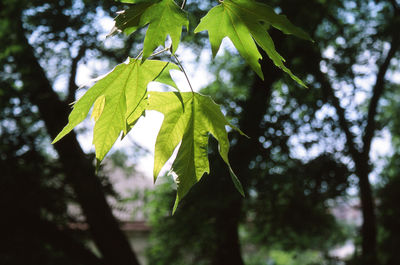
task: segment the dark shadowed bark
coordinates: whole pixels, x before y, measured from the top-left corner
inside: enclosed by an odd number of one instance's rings
[[[390,49],[383,62],[379,67],[371,99],[368,110],[367,123],[363,136],[363,148],[358,160],[355,159],[356,165],[356,172],[359,178],[360,196],[361,200],[363,217],[362,234],[363,239],[362,244],[363,256],[365,264],[377,264],[377,226],[375,210],[375,205],[372,193],[371,185],[369,181],[370,167],[370,152],[372,140],[377,129],[376,118],[378,111],[378,103],[382,96],[385,88],[385,76],[388,70],[391,61],[399,49],[400,47],[400,32],[397,32],[393,35]]]
[[[243,111],[239,121],[239,125],[250,138],[243,137],[239,137],[237,143],[232,148],[230,152],[230,158],[233,169],[237,174],[245,190],[248,183],[248,177],[251,173],[249,169],[249,164],[259,152],[255,151],[260,148],[257,140],[260,135],[261,130],[260,126],[269,104],[273,84],[280,76],[282,72],[278,69],[267,60],[263,60],[261,63],[265,78],[264,81],[257,77],[250,88],[249,97],[243,105]],[[230,192],[225,191],[228,195],[230,199],[225,200],[225,206],[216,217],[216,231],[218,231],[218,238],[216,244],[216,254],[212,263],[214,265],[244,265],[242,257],[238,231],[238,227],[241,216],[242,204],[243,197],[231,186]]]
[[[23,225],[28,228],[35,233],[37,233],[39,237],[43,238],[56,249],[59,249],[67,254],[70,259],[74,260],[77,264],[94,265],[106,265],[105,261],[96,256],[96,255],[80,242],[74,238],[66,231],[61,229],[52,223],[40,219],[30,218],[28,222]]]
[[[139,263],[126,238],[113,215],[109,206],[106,201],[102,186],[98,178],[95,174],[95,170],[91,160],[83,151],[76,139],[76,135],[72,132],[61,141],[54,146],[58,154],[68,180],[72,186],[82,207],[84,214],[89,225],[95,243],[101,253],[107,264],[124,265],[135,265]],[[29,44],[26,38],[22,22],[14,18],[15,32],[15,43],[21,47],[19,52],[14,55],[15,64],[20,73],[20,77],[24,84],[25,92],[29,97],[30,101],[38,107],[40,113],[50,137],[54,139],[58,133],[67,122],[67,116],[70,111],[70,107],[59,99],[58,95],[53,90],[51,85],[37,59],[35,58],[33,49]],[[17,18],[21,16],[18,13]]]

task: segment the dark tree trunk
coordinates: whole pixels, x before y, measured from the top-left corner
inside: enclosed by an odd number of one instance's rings
[[[67,230],[62,230],[53,223],[42,220],[33,217],[29,218],[29,222],[22,224],[26,229],[30,229],[38,238],[43,238],[56,249],[58,249],[66,253],[70,259],[78,264],[93,265],[107,265],[103,260],[99,258],[82,243],[83,242],[78,241],[69,234]]]
[[[244,265],[241,253],[241,249],[238,232],[238,227],[240,218],[241,206],[241,198],[238,196],[232,196],[232,200],[224,208],[219,214],[216,218],[216,231],[218,232],[216,246],[217,244],[216,254],[213,258],[211,265]],[[232,193],[237,191],[231,190]]]
[[[60,161],[65,171],[67,178],[74,190],[81,205],[92,234],[94,242],[100,251],[107,264],[120,265],[137,265],[139,263],[125,236],[119,227],[118,223],[114,217],[110,208],[106,201],[102,186],[99,180],[95,174],[95,170],[90,158],[86,156],[76,139],[76,135],[72,132],[55,146],[56,151],[58,152]],[[70,110],[69,106],[60,100],[57,95],[53,90],[49,81],[34,55],[33,49],[29,44],[24,34],[24,30],[21,23],[15,20],[16,24],[20,23],[16,28],[16,44],[22,48],[20,52],[15,55],[15,63],[24,84],[25,92],[28,96],[31,102],[37,106],[49,134],[53,139],[67,122],[66,118]]]
[[[243,111],[239,122],[239,126],[251,139],[239,135],[237,143],[232,149],[230,153],[230,159],[233,169],[237,174],[245,190],[249,180],[249,174],[253,174],[249,169],[249,165],[259,152],[257,150],[259,149],[258,138],[265,130],[259,127],[268,108],[273,83],[280,77],[281,73],[270,61],[263,60],[261,63],[265,78],[264,81],[257,77],[250,88],[250,93],[249,97],[243,105]],[[212,263],[214,265],[244,265],[238,233],[238,226],[241,218],[242,196],[234,189],[232,184],[230,191],[224,191],[230,199],[224,201],[226,205],[223,209],[216,217],[216,228],[218,235],[216,246],[216,254]]]
[[[360,197],[363,220],[361,231],[362,241],[363,264],[368,265],[374,265],[378,264],[377,255],[377,223],[376,225],[375,206],[371,186],[368,176],[369,176],[368,164],[364,162],[364,165],[357,169],[357,175],[359,179]]]
[[[389,68],[390,63],[395,56],[400,46],[400,34],[396,30],[392,35],[391,46],[382,63],[379,68],[376,78],[376,82],[373,88],[373,93],[369,104],[367,120],[367,125],[364,131],[363,138],[363,149],[358,156],[356,155],[353,156],[356,166],[356,170],[359,180],[360,197],[363,217],[362,232],[362,242],[363,264],[372,265],[378,264],[377,241],[377,224],[375,212],[375,205],[371,185],[369,181],[370,168],[369,164],[370,160],[369,154],[371,149],[372,140],[378,128],[376,121],[376,118],[378,114],[378,108],[379,100],[381,99],[385,89],[385,76]],[[398,9],[395,15],[396,15],[400,12]]]

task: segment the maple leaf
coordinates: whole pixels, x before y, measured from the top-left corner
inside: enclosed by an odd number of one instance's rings
[[[126,2],[132,2],[136,3],[120,14],[115,19],[115,26],[109,35],[114,35],[117,31],[121,31],[128,35],[134,32],[140,28],[148,25],[148,27],[144,41],[143,55],[143,59],[147,59],[158,46],[163,46],[168,35],[171,37],[173,52],[175,52],[179,44],[183,26],[188,27],[188,21],[186,12],[180,9],[180,7],[172,0],[150,1],[131,1],[127,0]]]
[[[93,86],[74,104],[73,109],[69,116],[69,122],[57,136],[52,143],[55,143],[67,134],[76,126],[86,118],[93,104],[94,104],[92,115],[95,121],[93,136],[93,143],[95,146],[96,158],[99,164],[111,148],[123,130],[124,136],[142,115],[147,104],[147,86],[150,81],[161,81],[169,85],[176,87],[169,74],[169,70],[175,69],[180,70],[177,66],[171,63],[153,60],[148,60],[143,63],[135,59],[130,59],[128,63],[121,64],[115,67],[111,72],[101,79]]]
[[[164,120],[156,140],[154,164],[154,179],[156,179],[162,167],[172,155],[176,147],[181,142],[176,158],[172,166],[172,170],[178,175],[177,181],[178,187],[177,192],[177,196],[173,211],[175,211],[180,200],[185,196],[192,186],[198,182],[205,173],[209,173],[208,148],[208,138],[210,133],[219,142],[219,153],[227,165],[233,181],[236,187],[242,195],[244,194],[242,186],[233,171],[228,161],[229,142],[225,126],[229,126],[242,133],[239,129],[229,123],[229,122],[222,113],[220,107],[209,97],[197,93],[187,92],[183,93],[163,92],[150,92],[148,110],[155,110],[164,114]]]
[[[284,59],[276,50],[272,39],[266,30],[270,25],[282,31],[287,34],[292,34],[305,39],[310,39],[308,35],[299,28],[293,25],[285,16],[276,14],[272,8],[264,4],[251,0],[224,0],[217,6],[211,9],[196,28],[195,33],[207,30],[208,32],[214,58],[217,53],[224,38],[228,37],[241,55],[248,63],[260,78],[264,79],[259,61],[262,57],[257,48],[257,44],[263,49],[276,66],[280,68],[291,76],[300,85],[305,86],[305,84],[288,69],[284,64]]]

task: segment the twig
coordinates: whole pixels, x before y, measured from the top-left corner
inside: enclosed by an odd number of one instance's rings
[[[172,51],[171,53],[172,55],[175,59],[176,60],[179,67],[181,69],[185,76],[190,88],[193,94],[194,92],[194,91],[189,79],[187,74],[185,70],[177,57]]]
[[[142,49],[135,59],[136,60],[138,60],[143,53],[143,51]]]
[[[68,85],[68,94],[66,102],[70,102],[75,100],[75,93],[78,87],[77,86],[75,82],[77,71],[79,61],[84,57],[87,47],[85,46],[81,46],[79,49],[78,54],[77,53],[76,57],[72,58],[70,73]]]
[[[171,46],[168,47],[163,49],[150,55],[149,57],[153,57],[165,52],[170,50],[171,48]]]
[[[184,0],[181,6],[182,11],[185,7],[187,1],[185,0]]]
[[[370,151],[371,143],[374,133],[376,129],[376,124],[375,117],[377,113],[378,103],[380,99],[384,92],[385,84],[385,76],[389,68],[392,59],[400,48],[400,36],[397,32],[393,38],[390,49],[388,52],[384,61],[380,67],[376,78],[376,82],[373,89],[373,93],[368,109],[367,124],[365,129],[365,133],[363,136],[363,154],[368,155]]]

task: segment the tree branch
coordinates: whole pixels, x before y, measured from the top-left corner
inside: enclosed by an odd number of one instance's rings
[[[79,62],[84,56],[86,52],[87,47],[83,44],[79,49],[78,54],[72,59],[68,87],[68,93],[66,101],[68,101],[65,103],[70,103],[74,101],[75,99],[75,93],[78,87],[77,86],[75,82],[76,78],[78,64]]]
[[[400,13],[400,6],[397,2],[396,0],[389,0],[389,1],[391,4],[393,8],[394,12],[395,15],[399,15]]]
[[[345,134],[348,148],[351,156],[356,160],[360,153],[360,150],[358,150],[357,145],[355,141],[355,136],[350,130],[350,122],[346,119],[345,114],[345,110],[340,106],[340,102],[338,98],[335,94],[334,90],[330,82],[324,73],[319,69],[317,70],[315,76],[317,80],[321,85],[321,87],[325,92],[330,100],[332,104],[335,109],[339,119],[339,124],[341,128]],[[322,58],[319,59],[322,61]]]
[[[376,130],[376,124],[375,117],[377,113],[377,109],[379,100],[383,94],[385,85],[385,76],[390,65],[390,62],[395,55],[398,50],[400,46],[400,35],[397,31],[393,37],[390,49],[383,63],[380,65],[378,73],[377,72],[376,82],[373,88],[373,93],[368,109],[367,124],[364,132],[363,139],[363,148],[362,152],[363,156],[368,156],[370,151],[372,139]]]

